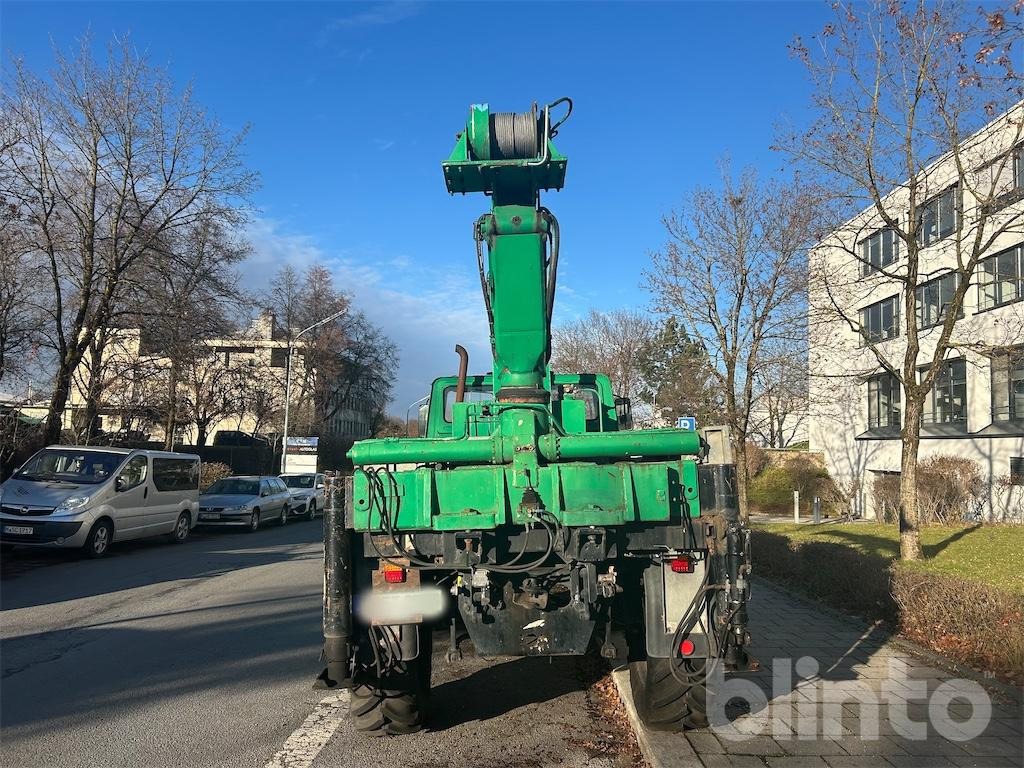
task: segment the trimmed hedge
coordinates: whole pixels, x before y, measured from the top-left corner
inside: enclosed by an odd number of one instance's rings
[[[747,493],[750,506],[760,512],[777,515],[788,515],[792,513],[794,489],[800,493],[801,509],[810,511],[814,495],[820,497],[823,504],[823,510],[827,512],[837,498],[837,491],[825,467],[807,455],[794,451],[793,455],[774,463],[764,463],[759,472],[752,474]]]
[[[838,543],[791,540],[786,536],[756,529],[753,533],[753,571],[833,606],[871,620],[883,620],[917,643],[980,669],[990,670],[1020,685],[1024,680],[1024,596],[950,575],[926,571],[911,564],[903,564]]]

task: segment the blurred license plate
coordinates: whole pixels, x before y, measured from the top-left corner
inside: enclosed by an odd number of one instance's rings
[[[32,527],[18,526],[8,526],[7,525],[3,526],[3,533],[15,535],[30,535],[34,532]]]
[[[218,513],[202,513],[198,516],[200,520],[219,520],[222,516]]]

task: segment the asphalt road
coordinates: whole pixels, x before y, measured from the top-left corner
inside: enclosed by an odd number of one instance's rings
[[[347,696],[311,689],[319,668],[322,559],[321,526],[316,520],[251,533],[200,532],[181,547],[157,541],[120,545],[104,560],[90,562],[62,552],[18,551],[3,554],[0,582],[0,766],[277,766],[295,768],[338,766],[570,766],[623,764],[628,755],[602,749],[618,739],[601,717],[592,686],[599,674],[578,659],[517,659],[486,661],[474,656],[467,640],[464,659],[449,666],[444,660],[445,641],[439,632],[434,659],[434,715],[430,731],[408,737],[375,739],[352,733],[347,721]]]

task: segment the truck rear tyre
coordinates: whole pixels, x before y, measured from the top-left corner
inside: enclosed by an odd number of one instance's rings
[[[653,730],[681,731],[706,727],[708,723],[707,716],[707,693],[706,666],[702,659],[697,667],[692,662],[649,657],[645,660],[631,662],[629,666],[631,687],[637,710],[643,722]],[[672,674],[671,667],[672,663],[679,664],[676,671],[678,677],[689,681],[685,684]]]
[[[374,736],[411,734],[422,730],[425,725],[429,697],[431,668],[431,645],[429,628],[420,626],[420,653],[416,659],[405,662],[403,671],[391,671],[379,679],[372,668],[357,674],[351,693],[351,717],[356,730]]]

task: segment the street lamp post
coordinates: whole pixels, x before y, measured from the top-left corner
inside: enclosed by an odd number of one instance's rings
[[[288,340],[286,367],[286,380],[285,407],[281,464],[281,474],[285,473],[286,469],[288,432],[289,428],[291,378],[293,353],[295,342],[303,335],[312,330],[336,319],[348,311],[343,309],[323,319],[300,331]]]

